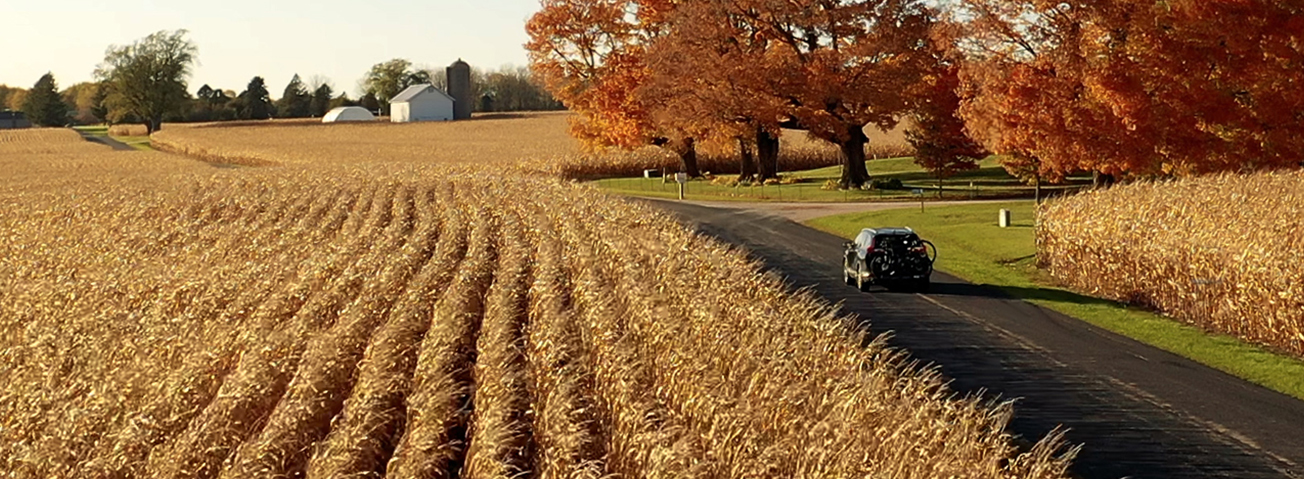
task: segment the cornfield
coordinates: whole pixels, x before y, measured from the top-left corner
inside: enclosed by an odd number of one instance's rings
[[[318,165],[220,169],[162,154],[137,177],[132,153],[102,151],[104,165],[123,160],[126,181],[100,181],[101,174],[66,171],[68,182],[56,188],[15,183],[1,193],[0,248],[0,468],[10,477],[693,477],[1062,478],[1073,453],[1056,433],[1022,450],[1005,429],[1011,405],[955,396],[942,378],[805,292],[793,293],[737,251],[690,232],[663,214],[557,178],[506,176],[469,164],[421,165],[319,157]],[[40,155],[12,155],[0,144],[6,162],[50,162]]]
[[[148,129],[145,125],[133,124],[117,124],[108,128],[108,134],[112,136],[145,136],[149,134]]]
[[[1153,308],[1201,328],[1231,335],[1293,355],[1304,356],[1304,269],[1299,260],[1304,251],[1304,172],[1209,176],[1175,182],[1137,184],[1084,194],[1048,205],[1041,213],[1037,234],[1039,262],[1056,278],[1083,292]]]
[[[170,128],[153,135],[153,144],[160,149],[219,163],[255,166],[280,165],[310,165],[328,161],[463,164],[509,166],[529,172],[578,179],[641,175],[644,169],[679,170],[679,157],[661,148],[650,147],[632,151],[608,150],[586,151],[567,134],[567,113],[532,113],[509,118],[487,117],[468,122],[392,124],[384,122],[325,124],[298,121],[224,124]],[[804,133],[788,132],[781,143],[780,170],[795,171],[837,165],[840,157],[839,149],[830,143],[809,139]],[[698,159],[701,170],[723,174],[739,172],[739,162],[733,146],[705,149]],[[909,155],[910,151],[899,131],[872,134],[871,154],[881,157]]]
[[[147,182],[159,175],[169,175],[178,173],[207,171],[213,168],[190,160],[160,153],[139,151],[109,153],[107,146],[87,141],[70,129],[32,129],[28,130],[0,130],[0,194],[6,191],[31,193],[37,190],[59,192],[85,182],[92,182],[104,185]],[[22,204],[4,204],[6,212],[26,210],[30,207]]]

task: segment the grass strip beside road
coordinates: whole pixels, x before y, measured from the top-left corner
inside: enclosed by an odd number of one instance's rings
[[[902,188],[863,190],[827,189],[828,182],[837,182],[841,175],[841,166],[781,173],[789,184],[752,185],[731,184],[735,174],[719,174],[720,183],[704,179],[695,179],[687,183],[685,198],[691,200],[733,201],[832,202],[917,201],[914,190],[921,190],[925,200],[955,200],[1031,198],[1034,188],[1008,174],[995,157],[982,160],[976,170],[961,172],[944,182],[944,189],[939,197],[936,180],[909,157],[870,160],[865,163],[868,171],[875,180],[899,180]],[[651,178],[612,178],[594,181],[594,185],[610,192],[624,195],[663,198],[678,198],[678,186],[673,179]],[[1069,184],[1044,187],[1046,195],[1078,188],[1089,183],[1090,178],[1071,178]]]
[[[82,126],[74,127],[74,129],[87,136],[109,138],[127,145],[136,150],[147,151],[155,151],[152,145],[150,136],[113,136],[108,133],[109,127],[102,125],[95,125],[93,126]]]
[[[1113,301],[1082,295],[1057,286],[1052,279],[1035,265],[1034,204],[1029,201],[1007,203],[938,207],[920,212],[917,208],[837,215],[810,220],[807,225],[850,239],[866,226],[909,226],[937,245],[940,253],[936,268],[971,282],[995,287],[1014,297],[1050,309],[1198,362],[1284,394],[1304,400],[1304,361],[1275,353],[1231,336],[1211,333],[1154,313]],[[996,224],[1000,208],[1011,209],[1014,220],[1011,228],[1001,228]]]

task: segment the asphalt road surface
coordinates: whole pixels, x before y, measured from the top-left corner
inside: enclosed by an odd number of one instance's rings
[[[1014,433],[1035,441],[1061,425],[1068,429],[1067,439],[1083,448],[1072,470],[1083,479],[1131,478],[1304,478],[1304,402],[1266,389],[1196,363],[1065,316],[1011,298],[992,288],[970,284],[945,274],[935,272],[933,290],[925,295],[876,290],[865,294],[843,284],[840,271],[843,239],[806,227],[771,212],[647,200],[679,216],[683,222],[703,233],[743,247],[796,288],[808,288],[863,319],[871,332],[893,332],[892,343],[908,349],[916,359],[932,363],[953,380],[952,388],[961,393],[977,393],[1017,400],[1011,428]]]
[[[93,136],[84,132],[78,131],[86,141],[107,145],[115,151],[135,151],[135,149],[129,145],[109,136]]]

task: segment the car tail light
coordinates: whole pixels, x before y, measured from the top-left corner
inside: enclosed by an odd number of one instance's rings
[[[911,249],[912,252],[919,253],[926,253],[927,249],[925,245],[919,245],[912,248]]]

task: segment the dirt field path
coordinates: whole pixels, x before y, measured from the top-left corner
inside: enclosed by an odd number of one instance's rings
[[[1304,403],[1166,352],[944,274],[934,274],[934,292],[926,295],[876,291],[865,294],[843,284],[838,275],[842,239],[787,220],[894,205],[844,205],[806,208],[813,205],[708,205],[653,201],[705,233],[746,248],[796,288],[808,288],[866,320],[866,327],[875,333],[894,332],[893,344],[906,348],[921,361],[934,364],[955,381],[951,385],[962,394],[984,392],[989,397],[1017,400],[1012,430],[1028,438],[1039,438],[1060,425],[1069,429],[1068,439],[1084,447],[1072,470],[1084,479],[1143,478],[1304,478]]]

